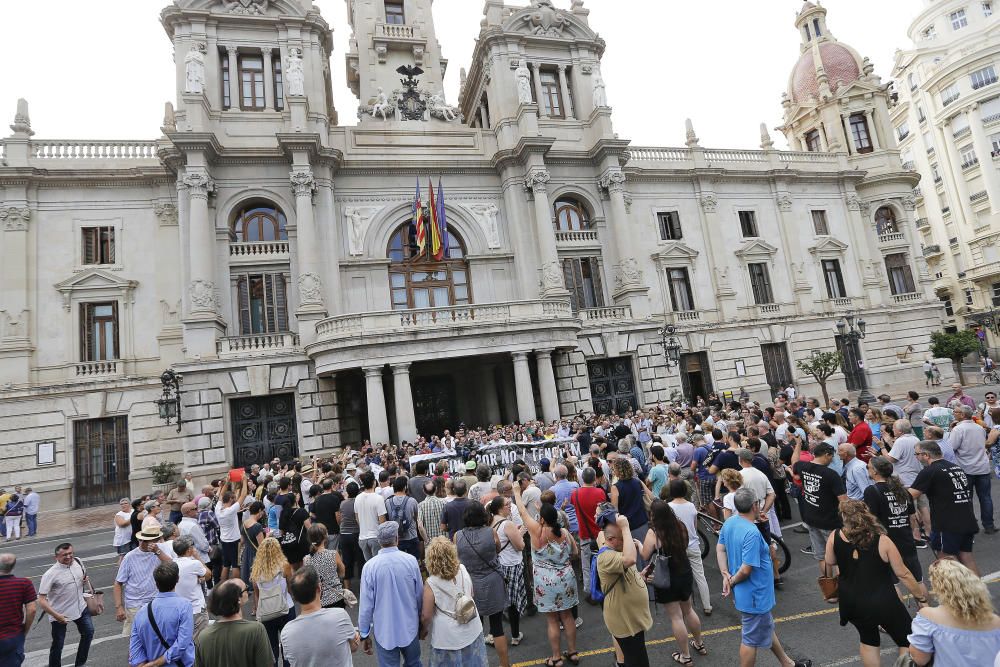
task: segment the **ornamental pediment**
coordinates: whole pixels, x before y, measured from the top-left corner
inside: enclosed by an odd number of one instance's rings
[[[261,16],[270,15],[293,16],[305,16],[307,12],[309,3],[305,3],[301,0],[175,0],[175,4],[182,10],[205,11],[220,14],[226,14],[242,16]]]
[[[597,35],[588,27],[577,19],[571,12],[556,8],[551,0],[532,0],[531,5],[516,11],[505,21],[502,28],[504,32],[517,32],[537,36],[570,39],[584,39],[589,40],[596,39]]]
[[[681,242],[671,242],[651,256],[653,260],[662,263],[672,262],[692,263],[700,253],[689,246]]]
[[[848,248],[847,244],[833,237],[827,236],[821,238],[816,244],[808,249],[810,253],[814,255],[833,254],[841,254]]]
[[[739,257],[746,260],[751,260],[762,259],[767,260],[773,257],[777,252],[777,248],[760,239],[752,239],[739,248],[735,253]]]
[[[124,291],[133,289],[139,284],[135,281],[124,279],[105,271],[98,269],[88,269],[54,285],[57,290],[64,293],[71,292],[93,292]]]

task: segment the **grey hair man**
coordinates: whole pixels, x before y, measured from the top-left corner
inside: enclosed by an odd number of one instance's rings
[[[980,508],[980,519],[986,534],[995,534],[997,530],[994,525],[994,511],[991,493],[991,467],[986,448],[986,431],[973,421],[974,409],[966,404],[962,404],[954,409],[954,415],[957,423],[950,432],[949,441],[953,449],[956,462],[968,477],[970,486],[978,497]]]

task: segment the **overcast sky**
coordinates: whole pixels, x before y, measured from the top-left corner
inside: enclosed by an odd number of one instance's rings
[[[679,146],[684,142],[684,118],[691,117],[703,146],[753,148],[759,145],[759,122],[775,128],[781,121],[780,97],[799,53],[800,38],[793,25],[801,0],[714,0],[708,3],[683,0],[586,0],[592,26],[608,43],[602,67],[617,132],[637,145]],[[170,44],[157,18],[165,0],[0,0],[0,62],[7,63],[0,78],[0,121],[5,135],[20,96],[30,101],[32,123],[38,137],[49,139],[141,139],[158,137],[164,102],[175,97]],[[908,48],[907,27],[923,6],[921,0],[826,0],[829,27],[835,36],[871,59],[883,80],[888,82],[895,48]],[[450,103],[457,100],[459,68],[468,65],[482,16],[482,0],[434,0],[437,36],[450,63],[445,87]],[[335,50],[332,65],[335,100],[342,123],[353,123],[358,102],[345,84],[344,54],[350,34],[344,0],[315,0],[334,31]],[[559,7],[568,8],[571,0],[554,0]],[[784,139],[773,133],[778,146],[785,146]]]

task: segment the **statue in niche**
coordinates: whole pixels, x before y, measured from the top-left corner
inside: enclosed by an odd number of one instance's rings
[[[349,221],[349,253],[353,256],[360,256],[364,254],[364,239],[370,222],[379,209],[375,208],[357,207],[353,207],[345,210],[345,215]]]
[[[523,60],[517,68],[515,72],[517,87],[519,104],[532,104],[532,98],[530,76],[530,72]]]
[[[499,248],[501,244],[498,219],[500,211],[499,207],[495,204],[480,204],[469,207],[477,217],[487,233],[488,246],[491,248]]]
[[[185,67],[186,79],[185,92],[192,94],[202,94],[204,91],[205,77],[204,44],[200,44],[192,46],[185,58]]]
[[[593,92],[594,104],[596,108],[605,107],[609,107],[606,90],[606,86],[599,69],[595,69],[593,75]]]
[[[304,74],[302,56],[301,50],[297,48],[291,48],[287,59],[286,68],[286,73],[288,84],[288,92],[289,96],[304,96]]]
[[[387,114],[393,113],[394,109],[393,105],[389,101],[388,96],[382,87],[379,87],[375,102],[372,108],[371,115],[373,116],[381,115],[383,121],[387,120]]]

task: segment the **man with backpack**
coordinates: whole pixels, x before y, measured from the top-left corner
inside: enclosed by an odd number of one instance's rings
[[[419,559],[419,542],[417,524],[418,504],[414,498],[408,495],[408,480],[406,476],[398,476],[393,482],[393,495],[385,500],[387,520],[395,522],[399,525],[399,550],[410,554]]]

